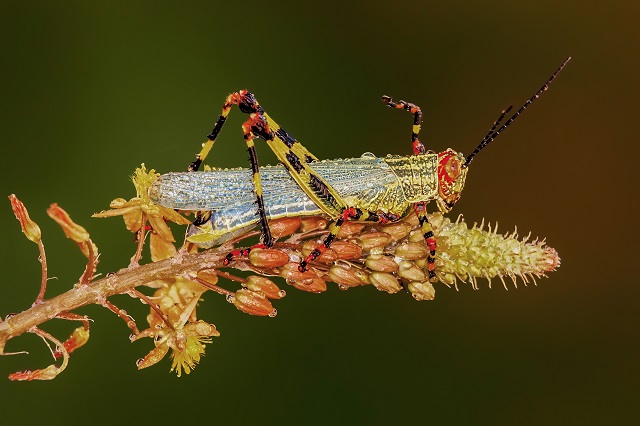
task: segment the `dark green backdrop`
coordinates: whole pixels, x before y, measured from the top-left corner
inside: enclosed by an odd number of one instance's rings
[[[370,287],[312,295],[289,288],[276,319],[248,317],[212,293],[198,312],[222,331],[195,372],[179,379],[169,372],[169,361],[138,373],[134,361],[150,350],[150,341],[131,344],[122,321],[100,307],[81,310],[95,319],[90,344],[73,355],[68,369],[53,382],[13,383],[4,379],[11,371],[48,366],[51,357],[36,336],[13,339],[6,350],[30,350],[29,356],[0,357],[0,407],[2,423],[235,424],[373,424],[418,422],[428,424],[623,424],[637,416],[630,404],[638,402],[638,351],[637,197],[638,7],[629,1],[513,1],[221,2],[211,1],[3,2],[0,27],[2,89],[0,195],[18,194],[42,228],[50,262],[50,296],[66,290],[82,272],[82,257],[44,213],[49,204],[56,201],[89,230],[102,252],[100,273],[124,267],[135,248],[120,219],[90,219],[114,197],[133,195],[127,178],[141,161],[162,172],[184,170],[209,130],[227,93],[250,88],[270,114],[321,158],[409,152],[410,116],[386,109],[378,99],[384,93],[420,104],[425,114],[422,139],[431,149],[473,150],[502,108],[525,101],[569,54],[574,58],[550,90],[477,159],[454,215],[463,213],[468,221],[498,221],[502,230],[534,231],[560,252],[563,267],[534,286],[511,289],[461,286],[460,292],[438,285],[436,301],[417,303],[405,294],[386,295]],[[40,275],[36,247],[22,236],[6,199],[0,203],[1,255],[0,316],[27,308],[37,293]],[[218,166],[247,164],[237,115],[222,135],[212,157]],[[126,296],[113,299],[143,322],[147,309]],[[62,337],[71,325],[58,322],[44,327]],[[273,162],[273,156],[261,146],[262,163]]]

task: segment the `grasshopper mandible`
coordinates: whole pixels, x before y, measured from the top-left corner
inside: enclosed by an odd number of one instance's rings
[[[352,220],[382,223],[397,221],[414,209],[418,215],[423,235],[430,252],[427,258],[429,281],[436,281],[434,266],[436,251],[436,239],[426,214],[426,205],[433,200],[442,213],[449,212],[460,198],[470,164],[475,155],[507,128],[528,106],[544,92],[568,62],[568,57],[538,91],[507,120],[503,122],[511,106],[502,112],[476,149],[466,157],[461,153],[450,149],[438,153],[427,151],[418,138],[422,115],[420,107],[404,101],[394,102],[388,95],[381,98],[389,107],[407,110],[413,114],[412,140],[413,156],[389,155],[381,159],[367,152],[359,158],[328,160],[320,161],[276,123],[261,107],[252,93],[245,90],[233,93],[227,97],[221,113],[201,151],[186,172],[162,174],[148,190],[152,202],[170,208],[198,212],[187,236],[188,240],[202,247],[210,247],[235,237],[260,224],[261,228],[261,243],[247,249],[231,251],[225,260],[226,265],[238,256],[245,256],[254,248],[271,248],[275,243],[267,220],[285,217],[326,214],[333,220],[328,236],[298,265],[301,273],[331,245],[345,221]],[[242,127],[252,169],[213,170],[196,173],[212,147],[233,105],[250,116]],[[263,138],[282,164],[276,166],[259,167],[254,141]]]

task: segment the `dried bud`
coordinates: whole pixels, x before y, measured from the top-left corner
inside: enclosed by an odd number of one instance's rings
[[[89,338],[90,334],[89,329],[85,329],[84,327],[77,327],[73,332],[67,340],[62,343],[64,347],[69,354],[75,350],[86,344]],[[54,358],[59,358],[63,356],[62,350],[58,348],[54,353]]]
[[[363,234],[358,237],[358,242],[364,251],[368,251],[376,247],[383,247],[387,245],[391,241],[391,237],[389,234],[382,232],[374,232],[376,231]]]
[[[323,292],[327,290],[326,282],[320,278],[316,277],[318,278],[313,278],[293,281],[289,282],[293,287],[299,290],[315,293],[319,293]]]
[[[310,217],[305,217],[301,218],[300,232],[302,233],[320,229],[325,229],[327,225],[327,219],[321,216],[314,216]]]
[[[358,269],[354,269],[353,272],[359,279],[361,281],[361,285],[364,285],[371,284],[369,277],[369,273],[365,271]]]
[[[343,265],[333,265],[328,272],[328,277],[331,281],[336,283],[340,285],[344,285],[350,287],[359,286],[363,284],[358,275],[354,273],[354,269]]]
[[[8,376],[9,380],[16,381],[48,380],[54,379],[62,370],[62,368],[59,368],[54,364],[43,369],[35,370],[27,370],[23,372],[19,372],[13,373]]]
[[[389,224],[383,227],[382,231],[390,235],[393,240],[397,241],[407,236],[412,229],[411,225],[405,222],[397,222],[395,223]]]
[[[280,271],[280,276],[286,279],[288,283],[295,281],[299,281],[304,280],[318,278],[318,275],[311,269],[301,273],[298,269],[299,265],[293,262],[289,262],[282,267]]]
[[[435,297],[435,290],[432,284],[428,282],[410,282],[407,286],[407,288],[411,293],[414,298],[419,301],[422,300],[433,300]]]
[[[423,242],[409,242],[399,245],[395,250],[395,255],[400,258],[407,260],[415,260],[427,257],[429,250],[427,246]]]
[[[252,249],[249,255],[249,260],[251,264],[257,267],[266,268],[272,268],[281,266],[285,264],[289,261],[289,256],[284,252],[280,250],[274,249]]]
[[[415,263],[408,261],[402,261],[399,266],[398,276],[405,279],[412,281],[425,281],[426,277],[424,270],[415,265]]]
[[[301,217],[286,217],[279,219],[269,221],[269,227],[274,238],[278,238],[289,235],[293,233],[300,227],[301,223]]]
[[[48,215],[61,226],[66,236],[78,244],[83,254],[88,258],[90,257],[89,246],[90,244],[94,255],[98,252],[97,248],[90,239],[89,233],[82,227],[74,223],[66,212],[55,203],[46,210]]]
[[[374,271],[383,272],[396,272],[398,269],[398,264],[390,257],[382,255],[377,254],[373,255],[373,254],[368,256],[365,262],[366,267]]]
[[[400,222],[409,224],[412,228],[416,228],[420,226],[418,218],[415,212],[412,212]]]
[[[238,309],[251,315],[268,316],[275,316],[277,312],[273,307],[270,301],[261,293],[255,292],[248,289],[240,289],[235,294],[235,296],[228,296],[228,300]]]
[[[30,241],[37,243],[41,240],[41,231],[39,227],[35,222],[31,220],[23,203],[12,193],[9,198],[15,217],[20,223],[22,231]]]
[[[362,248],[358,245],[354,243],[345,241],[336,241],[331,245],[331,249],[335,251],[338,259],[351,260],[359,259],[362,255]]]
[[[248,289],[255,292],[260,292],[264,294],[267,298],[272,299],[280,299],[286,295],[286,293],[284,290],[280,290],[274,282],[267,278],[262,276],[252,275],[247,278],[244,286]]]
[[[394,275],[388,273],[380,272],[372,272],[369,277],[370,281],[378,290],[387,292],[388,293],[396,293],[402,289],[402,288],[397,279]]]
[[[419,229],[414,231],[413,231],[410,235],[408,239],[409,242],[415,243],[424,242],[424,237],[421,230]]]
[[[349,221],[345,221],[341,227],[337,235],[338,238],[348,238],[354,235],[358,234],[364,229],[366,225],[365,223],[361,223]]]

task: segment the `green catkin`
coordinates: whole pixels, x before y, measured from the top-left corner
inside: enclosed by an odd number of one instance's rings
[[[530,234],[522,239],[518,239],[517,228],[513,233],[497,234],[497,225],[492,229],[490,224],[485,231],[484,222],[479,225],[474,224],[470,229],[461,217],[454,222],[438,213],[431,215],[430,220],[434,225],[436,235],[438,239],[438,253],[436,261],[436,273],[440,282],[456,286],[458,280],[470,283],[474,289],[478,289],[478,278],[488,279],[490,287],[492,279],[498,277],[506,288],[505,276],[516,285],[519,277],[525,285],[539,277],[545,277],[547,272],[554,271],[560,264],[560,259],[555,249],[547,246],[544,240],[528,241]]]

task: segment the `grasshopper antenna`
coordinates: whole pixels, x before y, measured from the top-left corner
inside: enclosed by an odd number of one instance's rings
[[[510,110],[511,106],[504,111],[496,121],[491,129],[483,139],[476,149],[467,157],[462,167],[465,168],[470,164],[474,157],[478,153],[491,142],[503,131],[534,101],[545,91],[547,90],[550,84],[557,76],[564,67],[570,61],[571,57],[568,57],[539,90],[516,111],[501,127],[496,130],[495,129],[500,123],[504,117]]]
[[[502,111],[500,116],[496,120],[493,124],[491,128],[488,132],[483,139],[482,143],[485,143],[494,133],[497,128],[501,123],[505,116],[510,112],[514,105],[510,105],[509,107]]]

